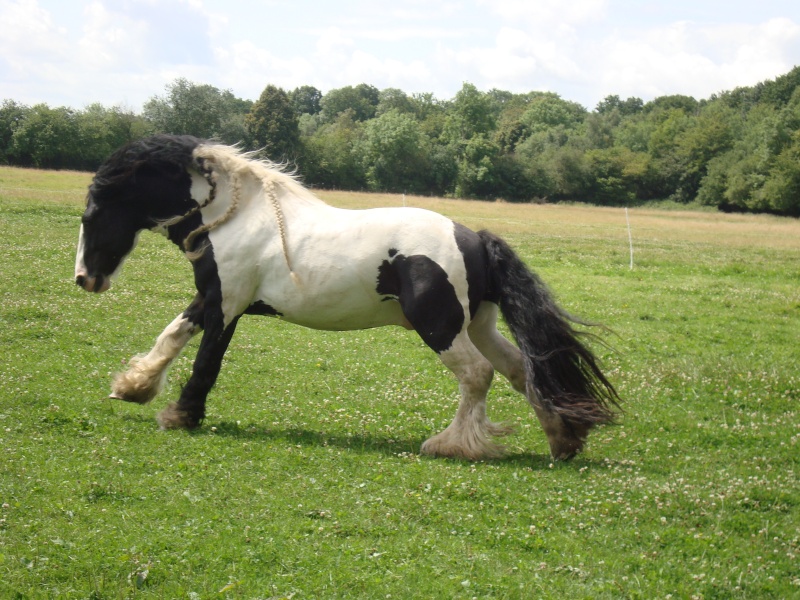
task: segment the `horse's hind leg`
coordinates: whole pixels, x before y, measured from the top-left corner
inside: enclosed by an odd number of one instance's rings
[[[116,375],[112,384],[111,398],[143,404],[150,402],[160,391],[164,384],[169,366],[193,336],[202,329],[202,299],[198,296],[188,308],[171,322],[158,337],[152,349],[146,354],[133,357],[129,362],[127,370]]]
[[[493,367],[509,380],[513,388],[521,394],[526,395],[526,375],[520,350],[501,335],[496,326],[498,315],[498,305],[488,302],[483,302],[469,326],[468,331],[471,340],[483,355],[489,360]]]
[[[503,454],[503,448],[492,441],[491,437],[507,434],[509,429],[488,420],[486,413],[486,398],[493,376],[494,371],[491,365],[472,343],[466,331],[462,331],[456,337],[449,349],[439,353],[440,359],[455,375],[458,380],[461,397],[456,416],[446,429],[423,443],[421,450],[425,454],[477,460],[495,458]]]
[[[536,396],[533,389],[528,389],[522,354],[519,349],[505,338],[496,328],[498,309],[497,305],[485,301],[481,305],[468,329],[471,340],[485,357],[490,361],[494,368],[506,377],[516,391],[526,396],[536,415],[548,439],[552,456],[557,459],[565,459],[575,455],[581,449],[585,435],[581,436],[579,432],[572,431],[557,413],[543,405]]]

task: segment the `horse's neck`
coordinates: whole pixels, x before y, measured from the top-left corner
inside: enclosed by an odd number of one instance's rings
[[[212,201],[202,209],[203,222],[207,224],[219,221],[238,221],[247,222],[256,218],[264,227],[279,229],[289,223],[298,224],[325,218],[334,208],[309,196],[304,196],[305,190],[296,191],[292,185],[286,185],[277,177],[260,179],[250,174],[240,176],[220,178]],[[202,198],[194,197],[198,203],[203,204]],[[197,186],[201,190],[204,181]],[[204,197],[211,192],[209,187]]]

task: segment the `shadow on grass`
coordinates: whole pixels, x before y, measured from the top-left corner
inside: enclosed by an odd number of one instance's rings
[[[311,447],[325,447],[330,446],[360,453],[379,453],[387,456],[410,455],[419,455],[419,450],[426,437],[400,439],[364,434],[353,434],[331,433],[300,428],[270,429],[251,424],[240,424],[228,421],[221,421],[212,426],[205,425],[189,434],[193,435],[225,436],[237,439],[261,441],[283,440],[289,444]],[[580,456],[566,462],[556,462],[548,455],[519,452],[507,454],[501,458],[485,461],[492,464],[507,466],[514,469],[530,468],[534,470],[548,470],[565,467],[575,469],[601,465],[600,461]],[[458,459],[423,457],[432,460],[443,460],[467,465],[470,461]]]
[[[232,421],[215,421],[213,425],[208,423],[193,431],[183,431],[183,434],[195,437],[213,436],[230,438],[234,440],[262,442],[281,440],[288,445],[298,445],[308,447],[333,447],[363,454],[377,453],[387,456],[418,456],[427,460],[438,460],[464,464],[470,464],[468,460],[445,458],[436,458],[419,455],[419,450],[426,437],[400,439],[364,434],[331,433],[300,428],[284,428],[280,429],[266,428],[253,423],[243,424]],[[584,467],[597,467],[603,465],[603,461],[580,455],[569,461],[555,461],[548,455],[519,452],[513,452],[496,459],[481,462],[506,466],[512,469],[521,469],[528,468],[539,471],[567,468],[571,470],[579,470]],[[137,414],[128,414],[121,417],[125,421],[152,426],[152,418]]]
[[[331,433],[300,428],[289,428],[277,429],[260,427],[252,424],[240,425],[234,422],[223,421],[215,423],[213,431],[210,426],[204,426],[191,434],[196,435],[207,435],[224,436],[238,439],[262,441],[283,440],[290,444],[314,447],[321,447],[330,446],[365,453],[380,453],[393,456],[405,453],[413,454],[417,452],[424,439],[400,439],[362,434]]]

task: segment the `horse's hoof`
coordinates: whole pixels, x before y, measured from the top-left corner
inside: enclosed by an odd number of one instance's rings
[[[200,420],[192,416],[185,410],[179,408],[177,403],[171,403],[157,415],[157,421],[161,430],[178,429],[194,430],[200,426]]]
[[[445,431],[425,441],[420,448],[420,453],[430,456],[472,461],[490,460],[503,457],[505,448],[482,436],[471,437],[455,437],[446,429]]]
[[[568,461],[575,457],[582,449],[584,444],[583,440],[577,439],[561,439],[558,443],[554,444],[551,443],[551,457],[556,461]]]
[[[120,400],[126,402],[134,403],[143,405],[148,403],[153,399],[154,395],[150,393],[124,393],[112,391],[109,395],[108,399]]]

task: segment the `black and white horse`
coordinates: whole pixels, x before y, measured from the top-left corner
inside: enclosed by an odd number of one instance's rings
[[[581,449],[591,427],[612,420],[618,395],[571,324],[575,320],[557,306],[544,284],[501,239],[484,230],[476,233],[434,212],[415,208],[345,210],[328,206],[275,165],[251,159],[237,149],[184,136],[160,135],[131,143],[117,151],[99,168],[89,189],[76,259],[76,284],[90,292],[105,292],[144,228],[163,233],[185,253],[193,266],[197,294],[192,303],[165,328],[148,354],[135,357],[113,382],[111,397],[139,403],[150,402],[160,391],[170,365],[194,334],[203,333],[191,376],[178,399],[157,416],[162,428],[197,428],[204,418],[206,399],[219,373],[222,360],[242,314],[268,315],[315,329],[350,330],[395,325],[415,330],[457,378],[462,399],[451,425],[422,444],[422,453],[478,460],[498,456],[502,449],[491,438],[509,433],[509,429],[486,418],[486,397],[496,369],[530,402],[547,435],[554,459],[570,458]],[[510,343],[496,329],[499,307],[519,347]]]

